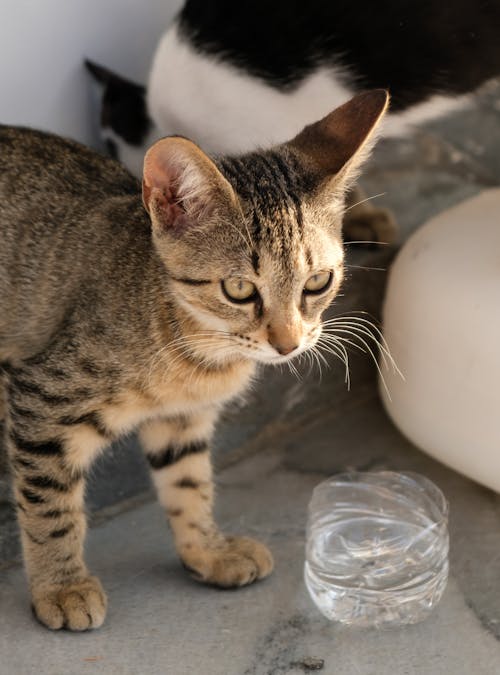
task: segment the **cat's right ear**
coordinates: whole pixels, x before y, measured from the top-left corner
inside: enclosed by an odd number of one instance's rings
[[[232,188],[211,159],[194,143],[182,137],[167,137],[156,142],[147,152],[144,161],[142,192],[144,205],[150,216],[155,230],[159,234],[171,234],[179,237],[188,230],[201,227],[211,221],[214,213],[232,207],[236,202],[236,197]]]
[[[286,145],[300,152],[321,183],[330,183],[333,178],[340,189],[345,190],[351,187],[358,175],[362,164],[368,157],[377,137],[377,129],[388,107],[389,101],[388,92],[382,89],[363,91],[319,121],[308,126]]]

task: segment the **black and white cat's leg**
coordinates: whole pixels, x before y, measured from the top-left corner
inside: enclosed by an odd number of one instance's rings
[[[57,397],[44,390],[40,386],[23,378],[9,386],[5,434],[13,479],[25,566],[31,593],[33,611],[40,622],[52,629],[84,630],[98,627],[103,623],[106,612],[106,597],[98,579],[90,575],[83,558],[83,546],[86,529],[86,519],[84,511],[84,473],[90,459],[95,451],[107,442],[87,423],[75,423],[63,416],[63,425],[56,424]]]
[[[392,244],[397,240],[398,226],[390,210],[386,208],[375,206],[358,184],[348,192],[346,200],[346,209],[343,224],[343,234],[345,242]]]
[[[159,500],[165,510],[174,535],[176,548],[182,562],[197,580],[223,587],[242,586],[269,575],[273,568],[272,555],[264,545],[252,538],[228,536],[220,532],[213,518],[214,489],[209,445],[216,416],[213,410],[189,418],[161,419],[144,424],[140,432],[141,441],[150,465]]]

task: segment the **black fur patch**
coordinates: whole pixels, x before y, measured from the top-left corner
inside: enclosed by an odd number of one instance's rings
[[[144,141],[151,126],[151,121],[147,113],[145,94],[145,87],[128,80],[105,68],[87,60],[85,64],[88,70],[100,84],[104,86],[101,113],[101,127],[109,127],[118,135],[131,145],[140,146]]]
[[[114,159],[119,159],[119,154],[117,144],[111,139],[105,139],[105,144],[108,155]]]
[[[50,535],[51,538],[60,538],[64,536],[70,532],[74,527],[74,523],[70,523],[70,524],[63,528],[58,529],[51,532]]]
[[[189,285],[198,286],[202,285],[206,285],[212,283],[210,280],[197,279],[187,278],[179,278],[171,276],[171,278],[175,281]]]
[[[79,416],[64,416],[59,419],[58,423],[64,426],[70,426],[82,424],[86,424],[94,428],[96,432],[105,438],[110,438],[112,435],[103,423],[98,412],[94,411],[92,412],[86,413]]]
[[[9,400],[8,404],[9,410],[11,414],[14,418],[20,419],[24,418],[33,419],[40,419],[41,416],[33,410],[17,405],[13,400]]]
[[[179,448],[168,446],[163,450],[158,453],[147,453],[146,456],[150,465],[153,469],[158,470],[170,465],[178,461],[187,455],[194,454],[206,451],[208,448],[207,442],[199,441]]]
[[[15,431],[10,431],[10,437],[17,449],[30,454],[42,456],[62,456],[63,452],[62,446],[60,442],[56,440],[49,440],[38,442],[29,441],[18,435]]]
[[[184,477],[175,483],[175,487],[181,488],[198,489],[200,485],[199,482],[198,482],[193,479],[188,477]]]
[[[498,47],[498,27],[500,23],[500,4],[494,0],[455,0],[452,10],[447,3],[391,0],[352,2],[348,0],[310,0],[306,3],[301,0],[258,0],[248,3],[231,0],[187,0],[179,18],[181,32],[198,50],[215,56],[279,88],[292,89],[321,65],[339,67],[346,75],[348,85],[355,89],[388,88],[392,96],[392,110],[400,110],[424,100],[434,93],[458,94],[467,92],[500,73],[500,51]]]
[[[26,488],[25,488],[21,490],[21,494],[24,496],[27,501],[33,504],[41,504],[45,503],[45,499],[36,493]]]
[[[12,377],[10,390],[27,395],[31,395],[36,397],[48,404],[54,406],[74,403],[75,399],[69,397],[64,395],[60,395],[48,392],[38,385],[34,383]],[[85,398],[89,396],[90,392],[86,390],[80,390],[74,393],[76,398]]]
[[[31,487],[45,489],[51,489],[60,492],[66,492],[72,488],[76,481],[73,481],[68,484],[64,484],[48,476],[32,476],[30,477],[25,477],[24,479],[25,483]]]
[[[259,267],[260,259],[259,254],[257,250],[253,250],[251,258],[252,266],[256,274],[259,274]]]
[[[24,468],[32,469],[36,468],[36,465],[30,460],[17,456],[14,460],[15,464]]]
[[[66,512],[57,509],[53,509],[45,512],[40,515],[44,518],[56,519],[58,518]]]

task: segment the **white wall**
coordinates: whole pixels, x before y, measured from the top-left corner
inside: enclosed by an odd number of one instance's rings
[[[83,66],[83,59],[87,57],[137,82],[146,83],[148,70],[157,41],[182,4],[182,0],[15,0],[15,2],[3,2],[0,14],[0,123],[30,126],[57,132],[91,145],[98,145],[96,100],[90,77]]]

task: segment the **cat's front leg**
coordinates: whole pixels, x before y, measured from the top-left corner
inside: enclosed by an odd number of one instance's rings
[[[56,406],[57,397],[41,391],[40,386],[22,379],[9,387],[5,435],[14,481],[14,489],[26,571],[31,589],[33,611],[40,622],[53,629],[85,630],[98,627],[103,623],[106,612],[106,597],[98,579],[90,575],[83,559],[83,545],[86,528],[86,519],[84,511],[84,480],[82,458],[91,449],[79,444],[83,438],[90,439],[93,432],[80,424],[59,426],[52,421],[48,422],[41,410]],[[53,409],[51,417],[57,415]],[[96,435],[95,446],[99,440]]]
[[[141,441],[151,468],[160,503],[164,507],[175,538],[176,549],[184,565],[197,580],[223,587],[243,586],[270,574],[273,568],[273,559],[268,549],[258,541],[245,537],[227,536],[220,532],[213,518],[214,492],[209,444],[216,415],[213,410],[195,417],[157,420],[144,424],[140,432]]]

